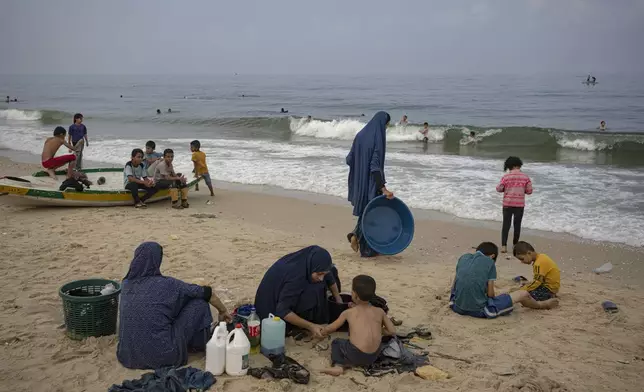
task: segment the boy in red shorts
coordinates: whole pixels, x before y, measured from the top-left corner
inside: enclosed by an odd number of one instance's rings
[[[50,137],[45,141],[41,157],[42,165],[48,175],[54,179],[58,179],[54,171],[68,163],[67,178],[72,178],[73,170],[75,166],[76,154],[69,154],[56,157],[54,156],[62,144],[71,150],[75,150],[75,147],[65,141],[66,131],[64,128],[59,126],[53,131],[53,137]]]

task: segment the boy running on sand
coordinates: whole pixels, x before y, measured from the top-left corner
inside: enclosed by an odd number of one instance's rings
[[[558,299],[554,298],[538,302],[525,290],[516,291],[510,294],[505,293],[496,295],[494,285],[497,275],[495,262],[498,254],[498,248],[493,242],[483,242],[477,248],[475,254],[464,254],[458,261],[456,268],[456,274],[450,297],[450,308],[455,312],[461,315],[466,315],[474,317],[492,319],[512,313],[514,303],[520,303],[524,306],[533,309],[550,309],[558,306]]]
[[[523,241],[519,241],[514,247],[513,252],[514,256],[524,264],[532,264],[534,279],[532,283],[522,287],[522,289],[527,291],[536,301],[544,301],[555,297],[560,288],[560,270],[554,261],[549,257],[542,253],[537,253],[532,245]]]
[[[192,152],[192,160],[194,167],[195,178],[203,177],[204,180],[210,191],[210,196],[215,196],[214,192],[211,178],[209,174],[208,169],[206,162],[206,156],[204,152],[200,151],[200,142],[197,140],[193,140],[190,144],[190,148]],[[195,191],[199,191],[197,182],[195,189]]]
[[[503,200],[502,248],[500,253],[507,253],[507,243],[511,223],[514,227],[513,245],[519,241],[521,229],[521,225],[524,212],[525,202],[525,194],[530,195],[534,192],[531,180],[526,174],[521,171],[522,163],[521,159],[510,155],[505,162],[504,167],[504,172],[510,170],[502,178],[496,189],[498,193],[504,193]]]
[[[55,170],[68,163],[67,178],[72,178],[76,159],[76,154],[70,154],[54,157],[61,145],[65,145],[70,151],[74,151],[76,147],[65,141],[66,131],[63,127],[59,126],[53,131],[53,136],[46,139],[41,156],[41,161],[43,167],[50,177],[56,180]]]
[[[323,329],[323,335],[327,335],[339,329],[347,321],[349,325],[349,340],[337,338],[332,341],[331,356],[332,367],[322,372],[335,376],[343,374],[345,368],[357,366],[368,366],[374,363],[380,352],[380,346],[383,333],[383,325],[386,330],[386,334],[391,336],[395,335],[395,327],[382,309],[371,305],[369,301],[375,296],[376,282],[372,277],[365,275],[358,275],[352,281],[352,300],[355,305],[341,314],[336,321]]]

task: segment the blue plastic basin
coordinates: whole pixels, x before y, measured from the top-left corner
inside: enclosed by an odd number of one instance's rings
[[[370,201],[370,203],[366,206],[362,216],[361,225],[363,236],[370,247],[379,254],[388,255],[394,255],[399,253],[406,249],[412,241],[414,233],[414,221],[412,213],[403,201],[398,198],[389,200],[384,196],[378,196]]]

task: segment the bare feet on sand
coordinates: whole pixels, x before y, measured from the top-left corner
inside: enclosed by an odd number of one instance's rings
[[[351,239],[351,247],[354,252],[358,252],[359,248],[359,244],[358,243],[357,238],[354,234]]]
[[[541,306],[542,309],[552,309],[558,306],[559,304],[559,299],[557,298],[553,298],[548,300],[538,302]]]
[[[335,367],[328,368],[323,370],[322,373],[327,374],[333,376],[339,376],[343,374],[344,370],[343,368],[338,366],[333,366]]]

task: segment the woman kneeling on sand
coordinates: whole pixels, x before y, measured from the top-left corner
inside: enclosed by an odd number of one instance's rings
[[[168,366],[182,366],[187,363],[188,351],[203,351],[211,333],[212,318],[209,303],[219,311],[219,319],[231,322],[231,317],[223,304],[212,291],[211,287],[186,283],[174,278],[163,276],[160,271],[163,254],[162,246],[155,242],[144,242],[136,250],[128,272],[122,283],[120,310],[119,341],[117,351],[117,357],[120,363],[128,368],[143,369],[155,369]]]
[[[350,151],[346,158],[346,162],[349,167],[348,186],[348,199],[353,206],[353,215],[358,217],[356,227],[347,237],[355,253],[360,249],[361,256],[366,257],[378,256],[376,252],[370,248],[362,235],[360,223],[365,208],[370,201],[377,196],[384,195],[390,200],[395,196],[386,188],[384,165],[386,145],[386,129],[390,120],[390,114],[380,110],[355,137]]]
[[[333,265],[331,256],[328,251],[318,246],[311,246],[293,253],[286,255],[273,264],[265,274],[258,288],[255,299],[255,305],[258,316],[264,320],[270,313],[283,319],[288,323],[287,328],[292,333],[298,329],[308,330],[315,337],[322,337],[323,324],[327,324],[329,320],[328,307],[326,293],[328,287],[338,303],[342,301],[339,291],[340,285],[336,269]]]

